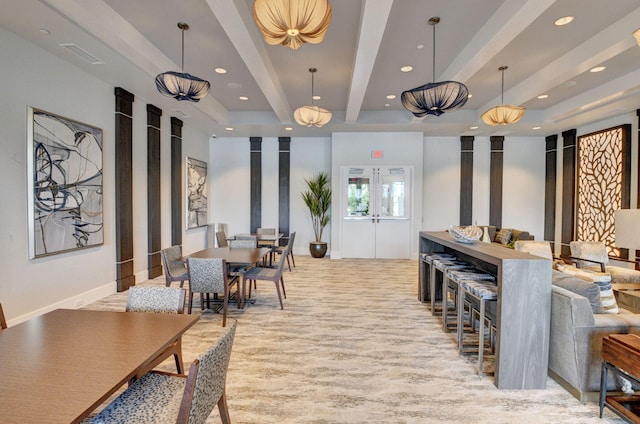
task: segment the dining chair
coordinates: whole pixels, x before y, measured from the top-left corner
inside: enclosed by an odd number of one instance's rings
[[[217,231],[216,234],[216,238],[218,245],[218,247],[227,247],[229,246],[228,241],[224,232],[225,231]]]
[[[180,314],[184,313],[184,308],[186,292],[183,288],[160,287],[150,286],[134,286],[129,288],[126,307],[127,312],[169,313]],[[181,343],[181,337],[178,340],[168,347],[153,360],[142,372],[138,373],[137,378],[138,378],[150,371],[169,357],[173,355],[178,373],[183,374],[184,372]]]
[[[229,246],[231,249],[236,248],[257,248],[257,238],[253,237],[255,238],[247,239],[241,239],[237,238],[234,240],[229,240]]]
[[[183,287],[184,281],[188,280],[188,276],[186,268],[182,258],[182,250],[180,245],[176,245],[161,250],[161,255],[166,282],[166,286],[169,287],[172,281],[180,281],[180,287]]]
[[[275,246],[274,252],[281,255],[288,249],[288,254],[286,258],[290,273],[292,269],[291,266],[291,261],[295,268],[295,261],[293,253],[293,245],[295,240],[296,232],[292,232],[288,238],[288,242],[286,246]]]
[[[237,321],[233,320],[214,344],[191,364],[188,376],[155,371],[148,373],[134,383],[89,421],[94,424],[131,423],[147,423],[168,422],[182,424],[204,424],[217,404],[222,424],[231,424],[226,397],[226,377],[236,329]]]
[[[225,327],[231,286],[239,281],[236,277],[229,279],[226,261],[219,258],[187,258],[187,266],[190,284],[189,286],[188,314],[192,314],[193,297],[194,293],[201,293],[200,300],[201,309],[204,310],[204,301],[203,294],[223,294],[223,315],[222,326]],[[242,297],[238,289],[238,296]],[[207,297],[207,304],[209,302]]]
[[[0,330],[3,330],[7,328],[7,324],[2,307],[1,303],[0,306]]]
[[[278,264],[276,268],[266,267],[255,267],[247,269],[243,274],[242,286],[244,291],[246,281],[249,280],[249,299],[251,296],[251,282],[253,281],[255,286],[257,280],[271,281],[275,283],[276,288],[281,308],[284,309],[280,289],[280,284],[282,288],[282,293],[286,300],[286,293],[284,284],[284,280],[282,276],[283,266],[288,253],[288,245],[284,252],[280,257]]]

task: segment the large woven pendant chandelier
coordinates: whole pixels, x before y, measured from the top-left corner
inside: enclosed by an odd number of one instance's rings
[[[499,124],[504,125],[516,123],[520,121],[524,115],[526,109],[523,107],[505,104],[504,103],[504,71],[509,68],[506,66],[501,66],[499,69],[502,73],[501,104],[494,107],[484,112],[481,116],[482,121],[491,126],[495,126]]]
[[[157,75],[155,80],[158,91],[164,95],[177,99],[175,100],[197,102],[208,94],[210,87],[209,82],[184,72],[184,31],[190,29],[187,23],[180,22],[176,25],[182,30],[182,61],[181,68],[182,72],[177,72],[169,71]]]
[[[316,68],[310,68],[309,71],[311,73],[312,81],[311,89],[312,99],[311,105],[301,107],[295,110],[294,114],[294,118],[298,124],[310,127],[312,126],[321,127],[331,121],[332,113],[323,108],[313,105],[314,95],[314,75],[317,70]]]
[[[452,81],[444,81],[442,82],[432,82],[403,92],[401,96],[401,104],[416,117],[423,117],[427,115],[434,115],[439,116],[446,112],[456,110],[462,107],[468,100],[469,92],[466,86],[460,82]],[[440,21],[440,17],[431,17],[428,22],[433,28],[433,81],[435,80],[435,27]]]
[[[272,45],[281,44],[295,50],[305,43],[317,44],[322,42],[332,19],[332,9],[328,0],[258,0],[254,1],[253,13],[254,19],[263,36],[266,43]]]

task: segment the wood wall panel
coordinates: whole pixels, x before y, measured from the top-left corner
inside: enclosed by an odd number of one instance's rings
[[[461,146],[461,156],[460,179],[460,212],[459,225],[471,225],[473,217],[473,148],[474,136],[460,136]]]
[[[182,245],[182,241],[183,223],[182,225],[183,210],[182,206],[184,201],[183,197],[182,174],[182,163],[183,165],[181,143],[182,145],[182,131],[183,123],[179,118],[171,117],[171,235],[172,245]]]
[[[132,119],[134,95],[118,86],[114,91],[115,99],[115,172],[116,244],[116,279],[118,292],[124,291],[135,284],[135,279],[133,261],[134,242],[133,233],[133,223],[132,154],[133,124]]]
[[[576,192],[576,161],[577,157],[576,146],[576,129],[572,129],[567,131],[562,132],[563,142],[563,163],[562,168],[563,172],[562,179],[562,207],[561,256],[570,256],[570,250],[569,243],[573,240],[575,232],[575,214]]]
[[[162,110],[153,105],[147,104],[147,193],[148,245],[148,277],[151,279],[162,275],[162,267],[160,254],[161,246],[161,175],[160,171],[161,167],[161,155],[160,151],[161,131],[161,122]]]
[[[502,224],[503,180],[503,152],[504,136],[491,136],[490,139],[491,146],[490,161],[490,203],[489,220],[491,225],[501,228]]]
[[[550,241],[553,251],[555,243],[555,230],[556,196],[557,166],[557,135],[552,135],[545,138],[546,145],[545,150],[545,199],[544,232],[544,240]]]
[[[286,237],[288,237],[290,233],[290,145],[291,141],[290,137],[279,137],[279,190],[278,213],[279,218],[278,227],[278,231]],[[281,240],[282,245],[286,240]]]
[[[257,228],[261,227],[261,189],[262,185],[261,152],[262,137],[250,137],[250,232],[255,233]]]

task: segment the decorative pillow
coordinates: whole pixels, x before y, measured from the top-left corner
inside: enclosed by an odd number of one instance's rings
[[[500,229],[497,233],[495,237],[495,241],[500,243],[504,245],[506,245],[510,242],[512,233],[512,229]]]
[[[600,288],[600,298],[602,306],[602,311],[599,313],[618,314],[619,310],[616,299],[613,292],[610,274],[580,269],[568,265],[563,267],[559,266],[557,268],[564,273],[570,274],[582,280],[595,283]]]
[[[603,313],[603,310],[599,286],[592,282],[578,278],[568,272],[564,272],[552,270],[552,285],[560,287],[582,296],[588,299],[593,313],[598,314]]]

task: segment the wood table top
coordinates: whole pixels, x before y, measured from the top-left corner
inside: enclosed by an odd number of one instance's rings
[[[270,248],[236,248],[222,247],[220,248],[210,248],[197,251],[185,257],[190,258],[220,258],[225,260],[229,264],[242,264],[247,265],[257,263],[270,253]]]
[[[0,423],[72,423],[79,422],[134,376],[137,370],[143,368],[160,353],[176,340],[199,319],[199,315],[163,314],[59,309],[4,330],[0,332]]]

